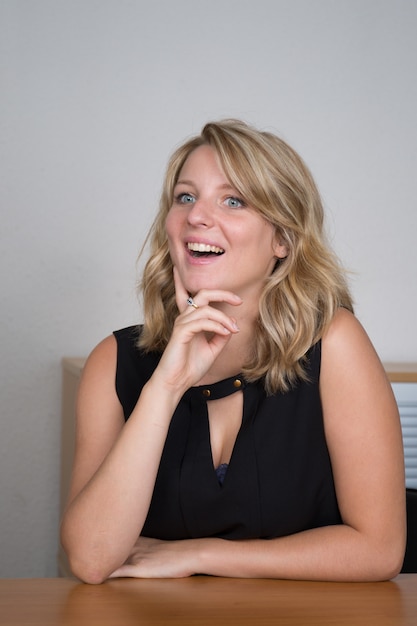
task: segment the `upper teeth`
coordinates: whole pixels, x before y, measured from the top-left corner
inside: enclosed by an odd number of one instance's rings
[[[204,252],[223,253],[224,251],[223,249],[216,246],[204,244],[202,243],[187,243],[187,246],[189,250],[197,252]]]

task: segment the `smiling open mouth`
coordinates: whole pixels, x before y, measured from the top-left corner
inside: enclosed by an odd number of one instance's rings
[[[187,247],[193,257],[205,257],[213,255],[217,256],[221,255],[225,252],[224,249],[220,248],[219,247],[201,243],[187,243]]]

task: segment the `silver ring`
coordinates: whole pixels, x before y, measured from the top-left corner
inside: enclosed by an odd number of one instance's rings
[[[194,307],[195,309],[199,308],[197,304],[196,304],[191,296],[189,296],[186,301],[188,305]]]

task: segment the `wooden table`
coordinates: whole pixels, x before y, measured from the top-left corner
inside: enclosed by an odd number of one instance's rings
[[[334,583],[214,578],[201,576],[177,580],[121,579],[109,581],[99,586],[88,586],[66,578],[0,580],[0,626],[159,626],[167,624],[182,626],[248,626],[278,625],[292,626],[417,626],[417,574],[402,574],[392,581],[377,583]]]

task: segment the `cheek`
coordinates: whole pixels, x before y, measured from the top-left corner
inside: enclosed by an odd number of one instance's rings
[[[268,223],[264,222],[260,223],[259,222],[253,224],[250,237],[252,242],[255,247],[258,246],[261,252],[267,254],[271,253],[273,256],[273,252],[275,245],[275,231],[273,227]]]
[[[173,218],[173,213],[169,212],[165,221],[165,228],[168,240],[170,247],[175,236],[177,219],[176,221],[174,217]]]
[[[172,211],[170,210],[167,215],[165,221],[165,229],[167,233],[168,237],[172,236],[170,234],[172,231],[173,224],[172,215]]]
[[[165,224],[165,228],[167,236],[168,245],[171,258],[175,255],[175,242],[178,241],[178,237],[176,236],[178,231],[178,221],[173,214],[169,212],[166,219]]]
[[[166,217],[165,222],[165,228],[167,233],[169,237],[173,238],[178,235],[184,224],[185,218],[185,212],[175,207],[171,207]]]

